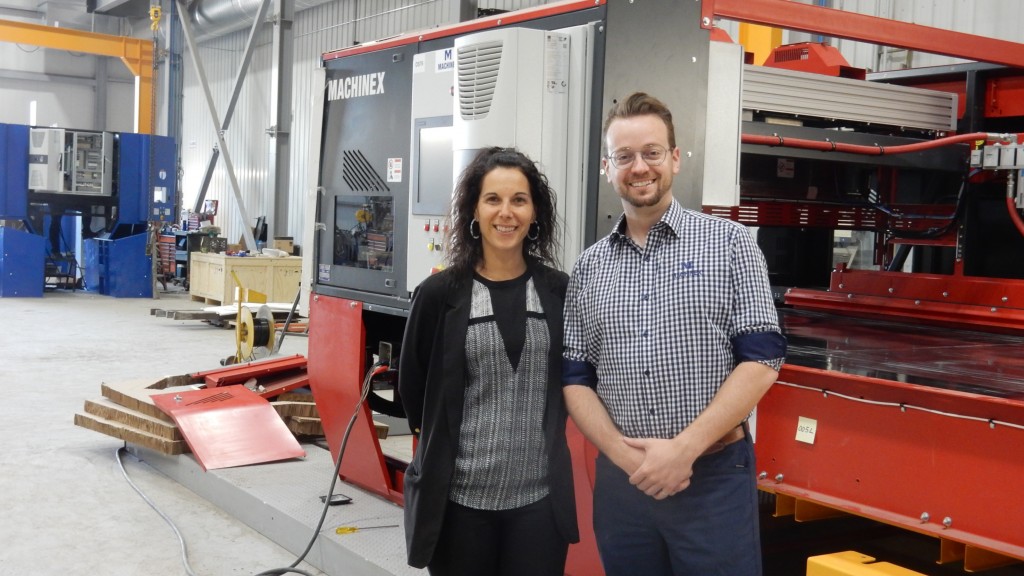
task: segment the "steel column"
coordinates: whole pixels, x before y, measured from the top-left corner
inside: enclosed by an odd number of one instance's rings
[[[292,108],[292,77],[294,45],[293,21],[294,17],[294,0],[275,0],[277,10],[274,16],[273,48],[271,76],[271,98],[270,107],[272,124],[267,132],[273,140],[269,149],[270,158],[268,164],[271,172],[268,178],[272,185],[269,206],[271,211],[269,217],[271,236],[284,236],[288,233],[290,178],[290,144]]]

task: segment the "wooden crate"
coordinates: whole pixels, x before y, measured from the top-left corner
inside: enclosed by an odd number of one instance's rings
[[[274,258],[264,257],[237,257],[220,254],[195,252],[190,255],[190,293],[194,299],[204,299],[220,305],[235,303],[235,289],[236,285],[231,273],[235,272],[243,286],[248,290],[254,290],[265,294],[268,302],[292,302],[298,289],[301,275],[301,257]]]

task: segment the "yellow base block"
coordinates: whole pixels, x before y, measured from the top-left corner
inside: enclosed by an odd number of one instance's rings
[[[806,576],[927,576],[917,572],[913,571],[885,562],[876,562],[875,558],[853,551],[846,551],[837,553],[812,557],[808,558]]]

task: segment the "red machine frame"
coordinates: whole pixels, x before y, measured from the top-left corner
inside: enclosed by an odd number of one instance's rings
[[[779,514],[794,514],[798,521],[831,515],[828,509],[840,510],[941,539],[940,563],[963,560],[965,570],[976,571],[1014,563],[1024,555],[1020,521],[1024,516],[1024,500],[1020,483],[1024,467],[1019,457],[1024,440],[1024,413],[1019,402],[796,366],[786,364],[775,385],[758,405],[756,446],[760,488],[778,495]],[[795,439],[801,417],[816,420],[816,432],[813,445]]]
[[[1019,448],[1024,440],[1024,406],[1021,402],[785,364],[778,382],[758,404],[756,444],[760,488],[777,494],[778,514],[793,514],[799,521],[850,512],[940,539],[940,563],[961,561],[968,572],[1024,561],[1024,535],[1019,526],[1024,514],[1024,494],[1017,481],[1024,471]],[[785,301],[800,308],[946,324],[998,332],[1024,332],[1024,281],[964,277],[962,261],[958,259],[952,276],[838,269],[832,274],[829,292],[793,289]],[[1024,44],[963,34],[821,7],[777,0],[703,0],[702,28],[712,27],[716,17],[1024,68]],[[1024,81],[1015,76],[1004,82],[987,82],[986,116],[1021,114],[1021,106],[1014,99]],[[773,219],[755,206],[705,207],[707,211],[762,225]],[[874,215],[847,211],[845,225],[838,209],[810,209],[802,216],[834,220],[838,229]],[[796,439],[801,417],[816,420],[818,429],[812,444]],[[919,86],[965,93],[966,86]],[[955,246],[954,235],[936,242]]]
[[[1007,458],[1024,440],[1021,429],[947,417],[924,411],[898,409],[901,404],[971,413],[986,420],[1024,424],[1024,408],[1018,403],[786,365],[777,384],[765,397],[758,410],[756,451],[764,475],[758,486],[777,495],[781,510],[795,513],[798,519],[818,517],[836,510],[865,516],[941,538],[943,560],[962,559],[970,570],[1024,558],[1024,540],[1013,520],[1024,517],[1023,497],[1011,511],[998,493],[1015,494],[1023,465]],[[333,457],[338,459],[344,427],[356,406],[358,411],[341,467],[341,478],[398,504],[402,504],[402,470],[382,453],[368,405],[359,403],[365,366],[364,304],[357,300],[312,294],[310,306],[310,349],[331,351],[308,359],[312,386]],[[1024,45],[782,0],[703,0],[700,27],[713,30],[716,17],[1024,68]],[[568,574],[602,574],[590,522],[595,452],[570,423],[568,434],[573,461],[582,542],[570,548]],[[325,60],[443,36],[473,31],[603,4],[604,0],[565,2],[390,39],[324,55]],[[889,287],[911,295],[931,279],[905,280],[892,274],[838,270],[832,289],[856,286],[866,297],[892,300]],[[794,441],[794,428],[800,416],[813,417],[822,424],[814,445]],[[895,475],[928,479],[927,487],[890,482]],[[962,321],[977,327],[980,313],[962,309]],[[990,511],[983,522],[972,521],[969,511],[980,506]],[[835,394],[893,404],[897,407],[843,399]],[[999,93],[1017,95],[1022,88],[1013,82]],[[741,213],[747,206],[727,208],[705,207],[706,211],[727,210]],[[1011,298],[1024,297],[1024,287],[1013,285]],[[958,283],[955,290],[978,288],[979,283]],[[986,489],[980,493],[971,486],[983,481]],[[927,511],[931,520],[922,522],[920,514]],[[940,522],[947,516],[953,520],[949,527]],[[930,307],[914,304],[919,311]]]

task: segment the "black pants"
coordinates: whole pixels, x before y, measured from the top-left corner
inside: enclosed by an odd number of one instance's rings
[[[437,547],[428,568],[429,573],[434,576],[563,576],[568,545],[557,528],[549,497],[521,508],[502,511],[475,510],[449,501]]]

